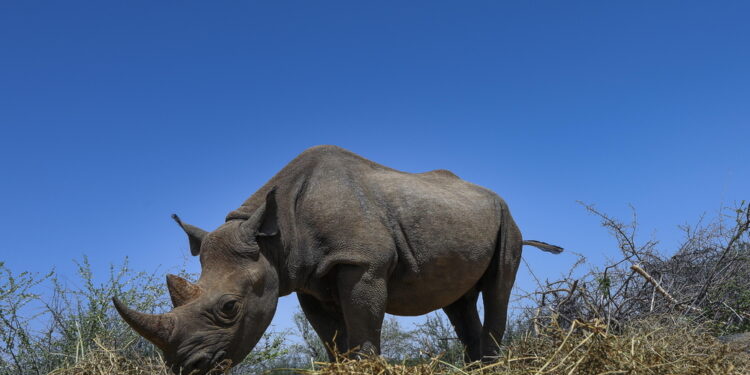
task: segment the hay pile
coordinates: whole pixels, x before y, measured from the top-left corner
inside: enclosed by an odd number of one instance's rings
[[[463,368],[457,368],[436,358],[416,365],[392,364],[381,358],[357,361],[343,360],[333,363],[315,363],[312,369],[298,369],[293,372],[311,375],[339,375],[350,374],[373,375],[428,375],[451,374],[477,375],[481,374],[514,375],[626,374],[633,375],[702,375],[706,374],[727,375],[750,375],[750,356],[740,348],[721,343],[703,329],[687,322],[671,319],[656,319],[635,323],[616,334],[609,332],[607,326],[599,322],[574,322],[570,328],[565,329],[554,326],[545,327],[538,334],[519,337],[508,346],[497,362],[486,365],[470,365]],[[165,375],[169,373],[156,359],[140,358],[123,358],[114,351],[103,348],[99,351],[93,352],[69,368],[54,371],[49,375],[98,375],[111,374],[134,375]]]
[[[428,363],[415,366],[391,365],[380,358],[361,362],[347,361],[330,364],[320,364],[320,369],[304,372],[309,375],[378,374],[416,374],[420,375],[451,374],[541,375],[600,374],[696,375],[700,374],[733,375],[750,375],[750,357],[741,348],[723,344],[703,330],[688,323],[671,320],[651,320],[635,324],[619,334],[613,334],[607,331],[607,327],[599,322],[574,322],[571,328],[547,327],[537,335],[518,338],[506,350],[503,356],[495,363],[487,365],[476,365],[458,369],[442,362],[437,358]]]
[[[65,367],[58,368],[47,375],[167,375],[173,375],[164,365],[160,358],[150,357],[126,357],[122,355],[120,351],[103,345],[99,340],[94,340],[97,348],[84,354],[79,358],[73,359],[71,364]]]

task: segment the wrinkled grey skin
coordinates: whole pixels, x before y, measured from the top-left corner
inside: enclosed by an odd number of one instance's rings
[[[199,255],[203,273],[195,285],[170,274],[167,281],[176,309],[163,315],[146,315],[130,310],[115,300],[116,307],[133,328],[161,348],[175,373],[204,372],[224,358],[238,364],[258,341],[272,319],[278,298],[296,291],[302,310],[322,340],[340,352],[379,353],[381,324],[385,313],[408,316],[420,315],[443,308],[467,350],[467,360],[489,359],[496,354],[505,329],[508,302],[524,244],[557,254],[563,249],[537,241],[524,241],[504,201],[493,192],[464,181],[445,169],[416,174],[389,169],[336,146],[319,146],[304,151],[226,218],[226,223],[209,233],[178,221],[189,236],[193,255]],[[481,291],[484,303],[484,326],[480,323],[476,302]]]

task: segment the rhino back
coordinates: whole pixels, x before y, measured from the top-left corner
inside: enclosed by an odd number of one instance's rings
[[[365,240],[380,240],[384,242],[399,242],[399,238],[406,237],[414,251],[426,250],[440,244],[453,247],[471,245],[466,242],[479,241],[484,246],[493,244],[499,223],[499,211],[502,200],[493,192],[462,180],[449,171],[439,170],[422,173],[407,173],[378,164],[343,149],[326,147],[306,174],[305,190],[297,200],[298,220],[313,228],[316,236],[356,236]]]

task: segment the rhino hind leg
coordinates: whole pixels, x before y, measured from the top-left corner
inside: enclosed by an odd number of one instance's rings
[[[484,306],[484,322],[481,337],[481,351],[482,361],[489,362],[496,360],[500,350],[500,346],[506,326],[508,305],[512,289],[521,258],[522,244],[522,237],[519,229],[506,209],[501,223],[493,262],[484,276],[482,282],[482,295]]]
[[[480,360],[480,341],[482,326],[479,316],[476,303],[480,292],[474,288],[455,302],[443,308],[455,330],[458,337],[465,349],[464,355],[464,359],[466,363],[474,362]]]
[[[347,334],[341,309],[331,303],[324,303],[318,300],[313,296],[301,293],[297,293],[298,299],[305,316],[325,346],[329,361],[335,362],[337,353],[344,353],[347,349]]]

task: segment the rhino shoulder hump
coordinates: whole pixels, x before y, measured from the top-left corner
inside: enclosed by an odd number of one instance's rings
[[[454,178],[458,179],[459,177],[454,173],[448,170],[444,169],[436,169],[438,170],[434,170],[422,173],[422,174],[426,175],[430,175],[447,177]]]

